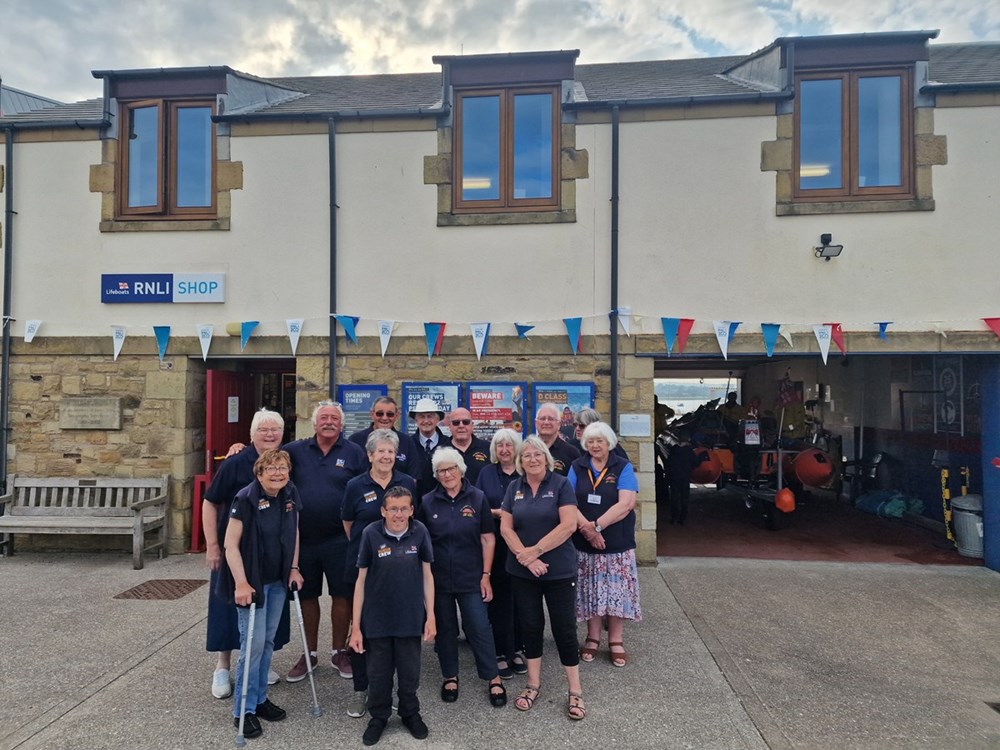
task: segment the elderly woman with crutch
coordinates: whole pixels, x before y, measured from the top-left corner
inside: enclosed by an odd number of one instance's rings
[[[267,695],[267,676],[271,661],[275,635],[289,587],[300,588],[304,580],[298,570],[299,539],[298,530],[299,500],[297,490],[289,481],[291,462],[288,452],[272,449],[263,452],[254,465],[255,480],[237,493],[231,507],[225,537],[225,562],[228,575],[220,575],[221,594],[237,605],[241,641],[236,673],[236,685],[240,690],[233,696],[233,724],[240,729],[237,739],[259,737],[262,733],[259,720],[281,721],[287,713],[270,701]]]

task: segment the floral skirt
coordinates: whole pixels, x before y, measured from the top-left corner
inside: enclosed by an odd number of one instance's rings
[[[576,616],[578,623],[599,616],[612,616],[637,621],[642,620],[636,562],[634,549],[619,553],[594,554],[577,551],[578,571]]]

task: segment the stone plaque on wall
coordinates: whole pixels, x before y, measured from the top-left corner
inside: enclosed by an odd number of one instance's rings
[[[96,429],[120,430],[122,413],[121,399],[116,397],[70,397],[61,399],[59,414],[59,425],[61,429],[81,429],[85,430]]]

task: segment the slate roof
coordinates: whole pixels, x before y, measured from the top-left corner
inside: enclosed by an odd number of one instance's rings
[[[348,76],[311,76],[260,78],[231,71],[236,75],[298,91],[302,96],[261,106],[251,112],[233,116],[297,117],[320,116],[330,113],[353,114],[391,114],[395,112],[434,111],[441,107],[441,73],[391,74]],[[726,77],[722,72],[747,58],[743,55],[688,59],[575,65],[577,101],[599,102],[628,100],[634,104],[653,99],[742,96],[759,92],[751,84]],[[1000,41],[962,44],[931,44],[929,68],[931,87],[980,87],[1000,90]],[[77,122],[91,125],[102,118],[101,99],[93,99],[4,117],[0,121],[40,127],[39,118],[43,117],[46,124],[69,126]]]
[[[0,86],[0,114],[12,114],[46,108],[60,104],[58,101],[6,86]]]

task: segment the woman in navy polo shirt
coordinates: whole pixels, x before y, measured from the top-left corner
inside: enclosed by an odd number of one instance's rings
[[[617,437],[610,426],[602,422],[593,422],[584,429],[581,441],[588,453],[572,463],[568,477],[575,490],[578,508],[578,532],[572,539],[577,550],[579,585],[577,604],[577,621],[587,621],[587,637],[580,654],[583,661],[590,662],[597,657],[604,617],[607,617],[610,658],[615,667],[625,667],[628,658],[623,643],[623,624],[626,619],[638,621],[641,617],[635,550],[635,504],[639,487],[631,463],[615,452]]]
[[[512,590],[515,606],[521,625],[528,671],[527,684],[515,700],[515,706],[522,711],[530,710],[539,696],[544,622],[543,600],[548,609],[552,632],[568,684],[568,717],[577,721],[586,715],[579,674],[579,653],[576,638],[575,604],[576,600],[576,557],[570,538],[577,526],[577,509],[572,487],[565,477],[553,473],[554,461],[546,445],[538,436],[525,438],[515,464],[522,476],[510,483],[501,510],[501,532],[508,546],[507,570],[512,577]]]
[[[425,495],[416,516],[429,530],[434,553],[435,616],[438,630],[435,644],[443,678],[440,696],[444,702],[456,702],[459,693],[458,624],[457,610],[461,611],[462,625],[473,651],[479,678],[488,681],[487,697],[494,707],[506,705],[506,692],[499,675],[493,636],[486,604],[494,597],[490,581],[495,545],[494,526],[489,504],[482,491],[471,486],[465,477],[466,465],[460,452],[450,446],[436,450],[430,463],[439,486]]]
[[[301,588],[303,580],[298,568],[299,546],[298,519],[301,506],[296,488],[289,481],[291,460],[287,451],[271,449],[263,452],[254,465],[255,480],[237,493],[229,512],[225,538],[225,575],[220,575],[220,589],[225,598],[237,605],[241,642],[236,674],[236,686],[242,686],[245,672],[247,676],[246,712],[243,729],[246,739],[262,735],[259,719],[281,721],[287,713],[270,701],[267,694],[268,677],[278,623],[287,600],[287,589],[293,585]],[[250,650],[246,648],[251,601],[258,604]],[[236,691],[233,697],[234,726],[239,726],[242,700],[241,691]]]
[[[490,621],[492,626],[499,674],[504,679],[511,679],[515,673],[524,674],[527,670],[519,645],[521,640],[516,636],[510,577],[506,570],[507,546],[500,532],[501,507],[507,488],[518,475],[515,463],[517,453],[522,443],[521,433],[508,428],[501,428],[494,433],[490,449],[492,463],[481,471],[476,481],[476,487],[485,494],[493,515],[496,540],[491,580],[493,598],[488,605]]]
[[[341,508],[341,517],[348,542],[346,558],[345,581],[353,589],[358,577],[357,563],[362,533],[369,524],[381,519],[382,500],[386,492],[393,487],[404,487],[412,494],[417,487],[414,479],[396,468],[396,463],[399,440],[395,432],[388,429],[376,429],[368,436],[365,446],[371,467],[369,471],[349,480],[345,488],[344,499]],[[365,658],[351,648],[350,653],[355,694],[347,709],[347,715],[356,718],[363,717],[366,712],[368,681]]]

